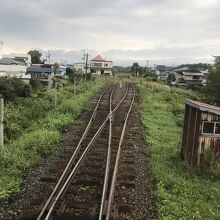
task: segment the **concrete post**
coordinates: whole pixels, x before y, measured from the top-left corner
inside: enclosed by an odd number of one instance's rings
[[[0,146],[3,146],[4,144],[4,132],[3,134],[4,130],[4,123],[3,125],[4,117],[4,99],[0,97]]]
[[[55,88],[54,99],[54,106],[56,109],[57,105],[57,92]]]
[[[76,77],[74,75],[74,98],[75,100],[76,92]]]

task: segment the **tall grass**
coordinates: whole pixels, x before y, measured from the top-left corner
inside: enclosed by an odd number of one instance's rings
[[[39,129],[38,130],[32,131],[23,135],[15,142],[5,147],[0,149],[0,168],[1,166],[0,175],[0,200],[5,198],[9,196],[10,194],[19,190],[20,184],[22,180],[22,177],[29,167],[34,165],[38,163],[41,156],[45,155],[54,151],[57,147],[61,137],[58,131],[55,130]]]
[[[76,97],[73,96],[73,86],[67,87],[57,93],[57,105],[55,108],[53,99],[55,91],[51,90],[44,93],[36,94],[32,99],[28,98],[28,100],[21,100],[20,105],[18,100],[15,104],[11,103],[6,107],[6,115],[8,124],[12,120],[12,125],[8,126],[12,138],[4,148],[0,148],[0,201],[4,201],[6,199],[12,194],[20,190],[20,188],[23,178],[27,171],[29,169],[34,165],[38,164],[41,159],[41,157],[49,154],[55,151],[58,147],[61,137],[60,133],[66,130],[70,124],[72,124],[77,117],[83,110],[92,96],[93,96],[107,83],[109,83],[109,79],[105,78],[97,78],[96,80],[88,82],[82,82],[78,84],[77,89]],[[39,100],[39,106],[35,104]],[[14,111],[16,114],[12,115]],[[13,134],[17,132],[18,130],[18,134]],[[20,128],[23,131],[19,131]]]
[[[210,176],[200,176],[196,171],[189,168],[180,158],[180,146],[182,131],[181,124],[184,108],[182,98],[190,98],[197,99],[198,97],[194,92],[179,89],[175,89],[171,91],[159,86],[153,95],[151,83],[142,83],[139,87],[141,95],[142,105],[142,120],[146,130],[145,136],[148,147],[146,149],[151,158],[151,168],[157,183],[157,190],[156,194],[157,198],[158,213],[159,219],[220,219],[220,182],[219,178]]]

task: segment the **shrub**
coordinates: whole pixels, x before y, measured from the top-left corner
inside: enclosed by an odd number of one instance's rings
[[[37,123],[36,122],[35,127],[39,127],[40,128],[52,130],[65,131],[65,130],[73,120],[73,119],[72,115],[67,113],[67,114],[56,112],[51,112],[45,117],[47,118],[44,118]]]
[[[47,99],[47,95],[45,98],[31,97],[33,98],[20,98],[13,102],[8,103],[5,107],[5,142],[7,143],[16,139],[17,138],[28,128],[35,122],[44,117],[53,106],[51,101]]]
[[[22,81],[22,79],[15,78],[1,77],[0,78],[0,93],[7,103],[7,101],[14,101],[16,98],[21,97],[30,97],[31,93],[31,89],[30,85],[27,84]]]
[[[171,92],[163,90],[152,95],[151,86],[139,85],[139,89],[142,95],[142,111],[141,115],[143,124],[146,128],[145,137],[147,144],[146,150],[151,159],[150,167],[157,182],[157,190],[155,194],[157,198],[158,219],[219,219],[220,217],[219,209],[220,189],[220,184],[219,179],[205,173],[201,176],[197,171],[189,167],[181,160],[180,155],[181,128],[175,123],[183,117],[181,113],[181,105],[183,97],[193,97],[194,100],[198,96],[190,91],[175,89]],[[209,157],[213,158],[211,153],[207,155],[207,165],[210,166],[210,160],[212,162]],[[178,105],[174,105],[173,103],[175,99]],[[173,112],[177,113],[174,116]],[[174,93],[173,97],[170,95]]]
[[[38,163],[41,158],[42,157],[53,152],[58,148],[58,144],[61,139],[60,131],[64,131],[75,119],[83,109],[90,98],[108,82],[103,79],[98,79],[94,82],[83,82],[78,85],[78,90],[77,97],[74,99],[71,87],[63,88],[65,89],[57,92],[57,107],[54,106],[54,90],[49,90],[45,92],[39,91],[33,93],[31,98],[20,98],[13,102],[9,102],[6,106],[6,126],[7,146],[0,148],[0,201],[5,199],[15,192],[19,191],[22,181],[23,176],[30,167]],[[82,85],[86,85],[84,90]]]
[[[61,138],[60,134],[56,131],[52,131],[45,129],[39,129],[32,132],[22,135],[17,141],[10,145],[4,148],[0,148],[0,168],[1,166],[0,175],[0,200],[7,198],[11,194],[18,191],[20,188],[21,181],[25,171],[29,169],[32,166],[36,164],[39,160],[41,155],[45,155],[50,153],[57,149],[57,145]]]
[[[39,77],[38,79],[35,75],[34,77],[31,77],[30,84],[34,90],[38,90],[42,88],[42,86],[40,82]]]

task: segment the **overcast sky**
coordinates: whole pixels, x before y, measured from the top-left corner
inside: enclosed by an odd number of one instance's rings
[[[130,65],[134,62],[138,62],[142,65],[146,65],[146,60],[150,60],[150,65],[161,64],[174,65],[184,63],[212,62],[212,55],[220,55],[220,0],[106,0],[0,0],[0,41],[4,41],[3,50],[4,53],[15,53],[26,52],[31,49],[36,48],[41,49],[45,55],[45,51],[50,50],[52,61],[65,61],[72,63],[81,61],[82,53],[82,48],[89,52],[91,58],[97,54],[100,54],[106,58],[113,60],[115,65]]]

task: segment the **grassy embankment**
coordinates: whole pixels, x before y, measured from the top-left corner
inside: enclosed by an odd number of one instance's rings
[[[182,131],[181,124],[182,126],[184,108],[183,101],[184,97],[195,99],[199,96],[191,91],[179,89],[171,89],[171,91],[161,87],[156,90],[154,96],[152,92],[152,84],[145,82],[139,85],[139,88],[142,95],[142,120],[146,130],[145,138],[148,145],[146,149],[151,158],[151,165],[152,171],[157,183],[157,189],[156,196],[158,200],[157,204],[158,212],[158,219],[220,219],[220,183],[219,176],[205,172],[191,169],[180,159],[180,146]]]
[[[73,123],[76,118],[83,110],[91,97],[95,95],[107,82],[108,78],[99,78],[94,81],[82,82],[77,85],[76,98],[73,97],[73,86],[67,86],[57,93],[57,105],[55,109],[54,104],[54,91],[50,90],[45,92],[34,93],[31,98],[23,98],[19,99],[15,102],[7,104],[5,109],[6,127],[6,145],[0,149],[0,202],[5,200],[13,193],[19,191],[23,177],[31,167],[39,163],[40,159],[46,155],[56,151],[62,138],[61,136],[61,132],[68,128],[69,125]]]

